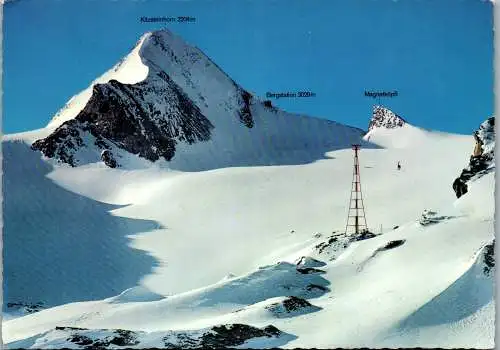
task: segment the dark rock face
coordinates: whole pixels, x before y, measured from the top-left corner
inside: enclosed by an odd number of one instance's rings
[[[108,347],[110,344],[120,346],[131,346],[136,345],[140,342],[136,339],[134,332],[127,330],[121,330],[119,329],[114,332],[116,334],[110,339],[109,340],[109,344],[103,344],[104,347]]]
[[[71,332],[69,336],[66,340],[77,345],[79,345],[85,349],[105,349],[111,346],[133,346],[139,344],[138,335],[134,332],[127,330],[118,329],[116,330],[100,330],[110,334],[99,338],[93,338],[88,334],[82,334],[90,331],[89,329],[72,327],[56,327],[56,330]]]
[[[484,266],[483,270],[484,274],[488,276],[492,274],[492,272],[495,267],[495,240],[493,240],[493,242],[487,245],[484,252],[483,257]]]
[[[177,334],[173,336],[168,336],[163,339],[165,348],[172,349],[205,348],[205,349],[228,348],[241,345],[252,338],[267,337],[267,338],[280,336],[281,331],[274,326],[270,325],[262,329],[243,324],[233,324],[229,325],[215,326],[200,336],[195,336],[187,334]]]
[[[393,128],[401,127],[407,122],[403,118],[397,115],[388,109],[381,106],[374,106],[372,118],[369,125],[368,131],[372,130],[373,128],[380,127],[392,129]]]
[[[163,158],[168,161],[174,157],[177,143],[184,142],[189,144],[209,140],[213,126],[194,103],[173,81],[167,74],[162,71],[137,84],[124,84],[112,79],[108,84],[95,84],[91,99],[75,119],[66,122],[46,138],[33,143],[32,148],[40,151],[49,158],[55,158],[72,166],[76,166],[75,154],[81,147],[90,146],[84,139],[94,137],[97,149],[109,149],[111,143],[131,153],[153,161]],[[242,117],[248,124],[251,118],[246,114]],[[107,158],[110,166],[115,163]]]
[[[452,185],[452,187],[457,197],[458,198],[459,198],[466,193],[467,193],[468,189],[466,182],[462,179],[460,178],[456,178],[458,179],[455,179]]]
[[[316,273],[321,274],[325,273],[325,271],[320,269],[312,268],[308,267],[304,268],[301,268],[297,267],[297,271],[302,274],[312,274]]]
[[[364,230],[356,234],[335,233],[327,238],[328,239],[324,241],[315,246],[315,248],[319,254],[325,253],[331,256],[330,260],[335,260],[337,256],[351,244],[351,243],[372,238],[376,237],[378,235],[366,230]]]
[[[83,346],[92,345],[94,341],[91,339],[89,337],[77,334],[74,334],[67,338],[67,341],[71,342],[78,345]]]
[[[463,169],[459,177],[454,180],[452,187],[458,199],[468,191],[467,182],[474,177],[479,177],[489,172],[494,160],[495,130],[494,131],[495,118],[492,117],[482,123],[478,130],[476,130],[473,134],[477,144],[480,146],[480,150],[477,155],[471,155],[468,166]]]
[[[246,127],[251,128],[254,126],[254,122],[250,107],[252,99],[252,95],[246,91],[242,89],[238,89],[240,92],[242,101],[240,110],[239,111],[239,116],[240,120]]]
[[[10,310],[16,310],[21,311],[28,314],[38,312],[44,309],[44,305],[43,302],[33,303],[26,303],[18,302],[20,303],[15,303],[9,302],[11,303],[7,303],[7,308]]]

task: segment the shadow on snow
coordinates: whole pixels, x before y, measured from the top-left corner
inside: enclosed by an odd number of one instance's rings
[[[40,153],[31,151],[27,144],[20,142],[3,142],[3,187],[4,191],[3,212],[4,225],[3,230],[3,276],[4,306],[11,302],[34,303],[41,302],[46,306],[53,306],[76,301],[97,300],[113,296],[137,284],[141,277],[151,272],[157,263],[153,257],[144,252],[130,247],[128,235],[146,232],[159,228],[159,224],[153,221],[124,218],[111,215],[110,211],[121,206],[105,204],[65,190],[45,176],[52,171],[52,166],[41,159]]]

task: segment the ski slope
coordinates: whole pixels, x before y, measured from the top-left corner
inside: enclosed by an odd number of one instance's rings
[[[450,185],[466,164],[474,144],[473,137],[428,131],[406,124],[402,128],[390,129],[376,128],[364,137],[371,146],[360,151],[362,187],[369,228],[382,236],[320,251],[315,247],[329,238],[333,231],[344,231],[352,172],[352,151],[347,144],[330,150],[323,159],[296,165],[232,167],[185,173],[158,164],[136,169],[109,169],[99,162],[76,168],[56,165],[28,149],[31,142],[44,131],[6,136],[3,142],[5,169],[5,221],[4,294],[7,301],[25,300],[46,303],[46,310],[22,316],[8,313],[3,325],[3,341],[10,347],[78,347],[69,341],[67,332],[54,327],[88,327],[87,337],[105,337],[109,329],[124,329],[136,332],[139,343],[131,347],[164,347],[163,338],[168,332],[196,332],[218,324],[240,323],[260,327],[272,324],[284,333],[278,338],[257,338],[244,344],[248,347],[429,347],[492,347],[494,343],[494,306],[492,277],[483,273],[483,252],[494,236],[493,217],[494,172],[487,174],[471,185],[469,192],[458,200]],[[312,305],[291,314],[276,312],[290,295],[309,300]],[[322,262],[313,273],[298,272],[294,263],[302,256],[310,256]],[[426,208],[447,217],[434,225],[422,226],[416,222]],[[405,241],[399,247],[383,250],[388,241]],[[396,171],[397,160],[401,162],[402,171]]]

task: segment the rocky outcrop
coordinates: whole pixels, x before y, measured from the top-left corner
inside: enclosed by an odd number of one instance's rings
[[[287,312],[289,312],[301,309],[302,308],[309,307],[313,306],[307,300],[293,296],[290,296],[283,301],[283,306]]]
[[[453,217],[447,216],[438,215],[438,213],[432,210],[426,209],[418,220],[418,223],[422,226],[427,226],[439,223],[443,221],[447,220]]]
[[[102,151],[101,155],[101,159],[107,166],[111,168],[115,168],[117,167],[117,163],[113,155],[110,150],[106,149],[107,150]]]
[[[241,97],[242,103],[240,103],[241,106],[239,112],[239,116],[240,120],[246,127],[251,128],[254,126],[254,120],[251,111],[250,106],[252,102],[252,95],[246,91],[240,88],[238,90]]]
[[[391,129],[401,127],[407,122],[401,117],[397,115],[390,110],[386,108],[381,106],[375,105],[373,109],[373,114],[369,125],[368,132],[375,128],[386,128]]]
[[[358,265],[357,272],[361,272],[367,264],[368,264],[380,254],[388,250],[389,250],[402,246],[406,241],[406,239],[402,239],[398,240],[392,240],[385,243],[385,245],[381,246],[375,250],[372,254]]]
[[[483,255],[483,263],[484,265],[483,270],[484,274],[488,276],[493,275],[494,270],[495,266],[495,240],[493,240],[490,244],[486,245],[485,248]]]
[[[319,255],[323,254],[330,255],[330,261],[335,260],[344,250],[348,248],[351,243],[364,240],[373,238],[378,235],[366,230],[364,230],[358,233],[347,234],[343,233],[334,233],[325,240],[315,246],[315,249]]]
[[[459,177],[454,180],[452,187],[458,199],[467,192],[468,188],[467,183],[472,179],[483,175],[494,169],[495,129],[494,131],[495,118],[491,117],[480,125],[479,129],[475,131],[473,135],[476,142],[474,148],[473,153],[470,158],[468,166],[463,169]]]
[[[331,121],[288,113],[260,99],[239,85],[204,53],[167,29],[145,33],[127,56],[111,69],[93,81],[90,86],[74,96],[56,115],[43,131],[44,136],[32,144],[33,150],[41,151],[45,157],[74,166],[90,164],[101,162],[108,166],[126,168],[148,167],[150,162],[160,161],[158,166],[183,171],[197,171],[236,166],[256,166],[302,164],[322,159],[327,152],[359,142],[363,134],[362,130]]]
[[[10,302],[8,303],[7,304],[7,309],[9,312],[13,312],[23,314],[28,314],[38,312],[44,309],[45,308],[43,302],[32,303],[14,302]]]
[[[56,331],[68,332],[70,336],[65,340],[86,349],[90,348],[95,349],[105,349],[111,346],[133,346],[139,344],[138,335],[134,332],[127,330],[118,329],[114,330],[97,330],[101,335],[100,337],[95,335],[95,331],[93,335],[91,330],[83,328],[71,327],[56,327]]]
[[[296,264],[297,268],[313,268],[322,267],[326,265],[326,263],[322,261],[313,258],[309,256],[302,256],[297,260]]]
[[[261,328],[251,326],[243,324],[227,324],[199,330],[183,331],[147,332],[118,329],[93,329],[70,327],[56,327],[55,332],[51,338],[58,337],[63,337],[67,343],[71,348],[90,349],[104,349],[120,347],[147,347],[151,344],[161,344],[160,347],[170,349],[186,349],[201,348],[205,349],[222,348],[229,348],[241,345],[250,339],[263,337],[268,338],[278,338],[283,334],[280,330],[271,325]],[[64,340],[60,339],[57,343],[59,348],[64,344]]]
[[[308,267],[303,268],[297,267],[296,271],[302,274],[324,274],[325,272],[324,270]]]
[[[367,230],[363,230],[357,234],[353,234],[350,236],[352,242],[365,240],[368,239],[373,238],[377,236],[378,235]]]
[[[305,299],[294,296],[289,296],[282,300],[283,301],[276,302],[266,306],[265,309],[269,311],[274,316],[278,318],[293,317],[299,315],[314,312],[322,309],[313,305]]]
[[[464,179],[459,177],[455,179],[452,185],[452,187],[457,197],[458,198],[459,198],[465,194],[467,193],[468,189],[466,182]]]

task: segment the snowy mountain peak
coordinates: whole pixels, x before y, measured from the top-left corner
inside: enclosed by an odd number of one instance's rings
[[[368,132],[375,128],[384,128],[391,129],[395,128],[400,127],[406,124],[406,122],[404,119],[387,108],[382,106],[376,105],[373,108],[373,112],[371,120],[369,125]]]
[[[344,126],[333,122],[315,120],[311,118],[295,116],[265,105],[236,83],[199,49],[186,43],[182,38],[167,30],[159,30],[144,34],[130,53],[109,71],[95,81],[85,90],[70,100],[47,127],[47,136],[32,143],[32,149],[41,151],[46,157],[74,166],[102,162],[110,167],[120,167],[131,163],[142,167],[159,160],[170,162],[168,166],[181,170],[189,170],[231,166],[235,164],[272,164],[283,163],[278,159],[294,154],[303,154],[302,159],[292,161],[301,163],[310,158],[310,154],[321,154],[339,146],[338,139],[339,129],[347,129],[341,133],[350,135],[344,141],[348,144],[359,139],[361,130]],[[187,158],[179,160],[178,152],[185,153]],[[311,132],[304,132],[304,123]]]
[[[495,124],[495,117],[490,117],[480,125],[480,127],[473,134],[475,138],[477,143],[481,146],[481,154],[487,154],[491,153],[493,155],[494,150],[495,146],[495,132],[494,128]],[[492,155],[492,161],[494,161],[494,157]]]
[[[459,177],[453,182],[452,187],[458,199],[459,198],[468,192],[468,183],[473,182],[490,172],[492,172],[496,168],[495,163],[494,148],[495,150],[495,132],[494,128],[495,122],[495,117],[490,117],[480,125],[478,129],[473,134],[476,143],[468,164],[466,168],[463,169]]]

